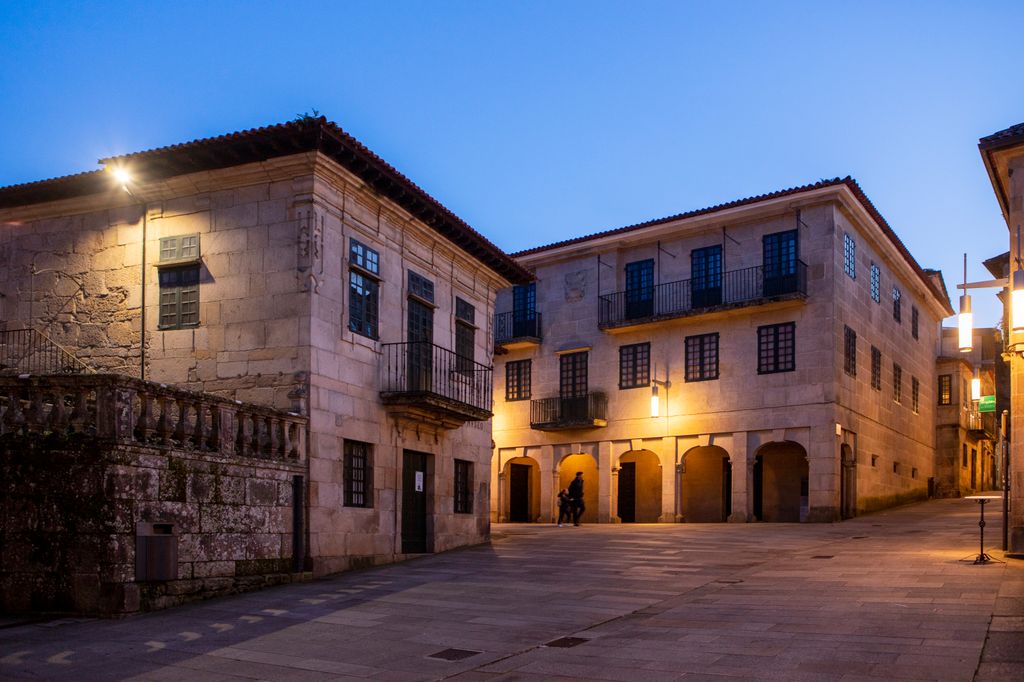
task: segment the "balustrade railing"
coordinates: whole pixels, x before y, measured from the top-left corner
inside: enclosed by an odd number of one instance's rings
[[[701,277],[617,292],[599,297],[599,327],[610,327],[648,319],[671,317],[718,306],[754,301],[795,293],[806,294],[807,266],[801,261],[795,261],[792,266],[782,270],[757,266],[722,273],[720,277]]]
[[[499,345],[517,339],[541,339],[541,313],[534,310],[495,313],[495,323],[494,332],[495,344]]]
[[[306,419],[298,415],[118,375],[50,376],[13,377],[0,376],[0,435],[80,435],[118,444],[158,446],[239,456],[288,461],[306,460],[305,429]]]
[[[383,397],[416,396],[441,398],[451,403],[490,413],[492,401],[492,368],[428,342],[382,343],[381,380],[381,393]]]
[[[577,397],[557,397],[531,400],[531,428],[568,428],[574,426],[590,426],[607,419],[607,396],[602,393],[590,393]]]
[[[973,431],[985,432],[986,435],[993,438],[997,435],[996,416],[994,412],[981,412],[972,408],[964,410],[965,423],[967,429]]]
[[[0,331],[0,374],[74,374],[93,373],[92,369],[80,361],[70,352],[36,329],[23,328]]]

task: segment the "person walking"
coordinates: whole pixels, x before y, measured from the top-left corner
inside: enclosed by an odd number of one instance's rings
[[[558,502],[559,514],[557,524],[558,527],[562,527],[564,521],[570,520],[572,516],[572,509],[573,507],[571,498],[569,497],[568,490],[563,488],[558,494]]]
[[[572,518],[574,526],[580,526],[580,519],[585,510],[584,497],[584,487],[583,472],[576,472],[574,480],[570,484],[568,488],[568,495],[572,504]]]

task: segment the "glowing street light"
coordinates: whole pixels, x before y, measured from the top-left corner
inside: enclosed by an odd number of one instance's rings
[[[1021,229],[1018,224],[1017,231],[1017,243],[1016,264],[1017,268],[1013,273],[1011,281],[1011,326],[1014,331],[1024,331],[1024,269],[1022,269],[1021,252]]]
[[[976,402],[981,400],[981,386],[980,371],[976,368],[975,368],[973,377],[971,381],[971,399]]]
[[[970,295],[966,293],[966,278],[967,256],[965,252],[964,257],[964,276],[965,292],[960,298],[960,312],[958,316],[958,326],[959,330],[958,339],[958,344],[960,352],[970,352],[973,348],[973,316]]]
[[[656,417],[660,416],[659,392],[657,383],[652,383],[652,389],[650,406],[651,408],[651,417],[657,418]]]

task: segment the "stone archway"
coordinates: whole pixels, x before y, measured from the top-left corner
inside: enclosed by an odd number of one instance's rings
[[[619,459],[619,470],[617,478],[617,505],[618,515],[622,522],[657,523],[662,514],[662,468],[658,456],[650,450],[631,450],[622,454]]]
[[[771,522],[801,522],[807,520],[809,467],[805,449],[800,444],[789,441],[767,443],[759,448],[755,454],[753,475],[754,495],[754,517],[762,521]]]
[[[725,522],[731,512],[732,471],[728,452],[721,447],[713,446],[703,446],[690,449],[684,454],[680,485],[682,501],[681,513],[685,522]]]
[[[556,496],[559,490],[567,488],[575,476],[576,472],[582,472],[584,480],[584,501],[585,509],[580,522],[593,523],[598,520],[598,486],[599,488],[597,462],[593,456],[583,453],[566,455],[559,464],[559,479],[558,490],[553,491]]]
[[[531,457],[515,457],[506,462],[503,472],[504,489],[502,516],[510,522],[516,523],[533,522],[539,519],[541,515],[540,482],[540,465]]]

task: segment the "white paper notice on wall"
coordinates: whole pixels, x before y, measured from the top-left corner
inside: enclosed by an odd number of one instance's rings
[[[424,488],[424,472],[420,471],[415,471],[415,492],[423,492]]]

